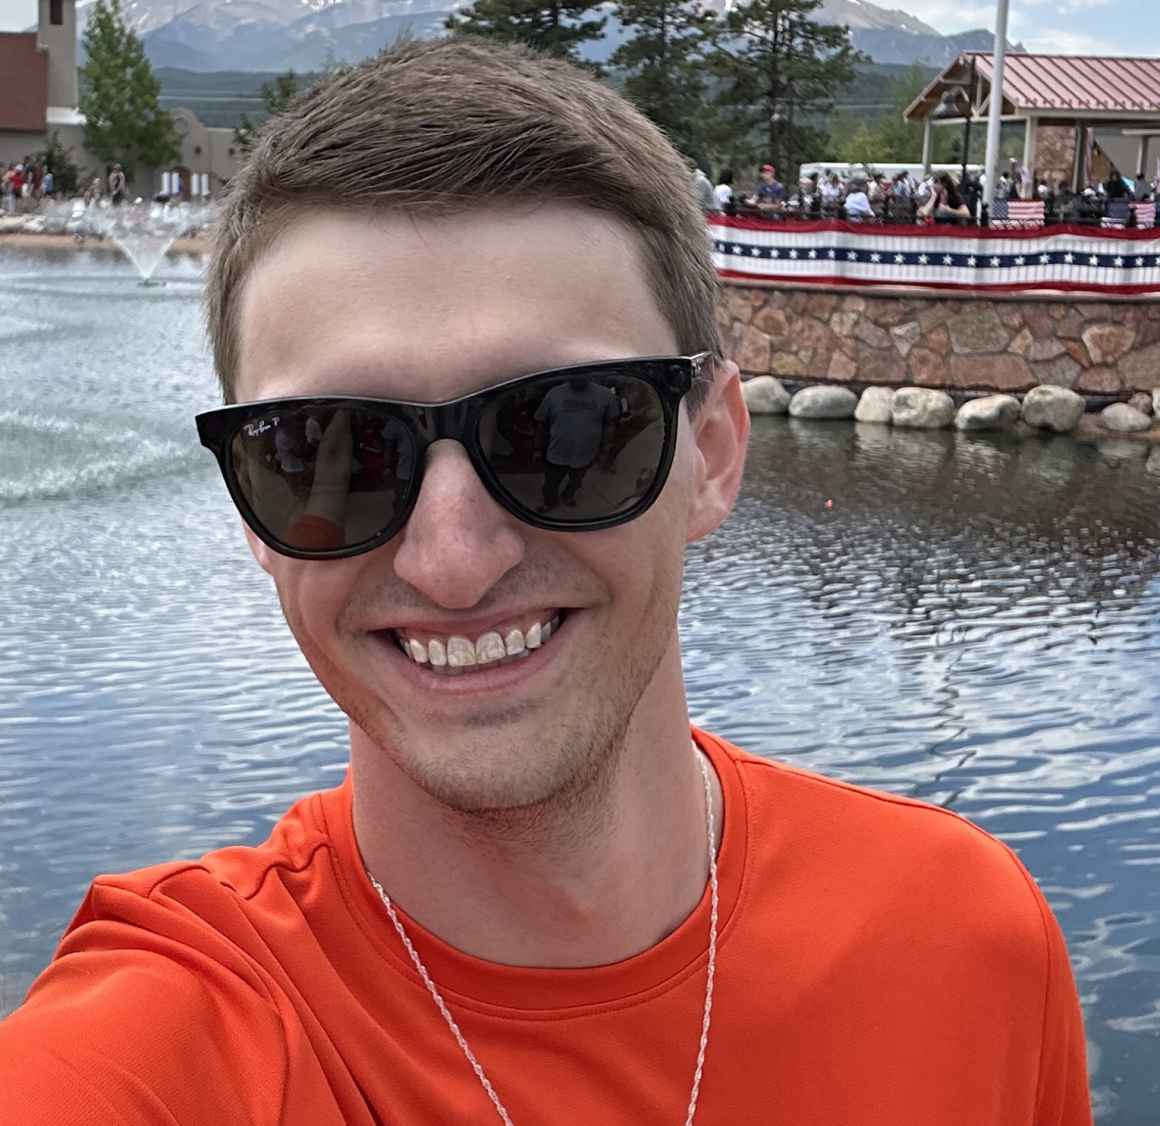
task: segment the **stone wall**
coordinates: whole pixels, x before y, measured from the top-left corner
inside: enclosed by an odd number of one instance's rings
[[[1160,388],[1160,301],[1142,299],[1117,303],[1084,300],[980,299],[843,294],[725,283],[717,313],[725,349],[746,375],[764,374],[818,382],[942,388],[949,391],[1022,392],[1041,384],[1065,387],[1090,396],[1128,398],[1132,392]]]

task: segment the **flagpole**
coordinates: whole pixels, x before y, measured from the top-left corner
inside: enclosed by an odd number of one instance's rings
[[[984,168],[985,181],[984,186],[983,204],[989,210],[993,202],[998,168],[1007,31],[1008,13],[1008,0],[998,0],[986,146]],[[1029,120],[1027,127],[1032,128]]]

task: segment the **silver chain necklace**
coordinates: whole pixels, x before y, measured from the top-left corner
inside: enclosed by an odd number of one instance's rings
[[[708,1040],[715,979],[718,918],[718,884],[715,848],[715,826],[709,770],[700,751],[691,744],[703,777],[707,815],[709,880],[711,896],[710,929],[705,1000],[698,1053],[685,1125],[692,1126],[697,1107]],[[513,1126],[512,1120],[457,1024],[401,922],[387,892],[368,870],[367,876],[379,895],[398,934],[415,968],[505,1126]]]

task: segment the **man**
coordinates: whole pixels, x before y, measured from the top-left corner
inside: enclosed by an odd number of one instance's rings
[[[543,444],[545,461],[542,512],[554,512],[561,500],[566,507],[577,507],[577,496],[587,472],[602,454],[606,454],[611,444],[612,430],[618,411],[616,397],[609,388],[599,383],[580,378],[557,384],[545,395],[534,415],[535,421],[544,424],[546,434]]]
[[[698,165],[694,163],[692,171],[692,180],[694,194],[703,212],[721,211],[712,182],[705,171]]]
[[[871,220],[876,217],[867,192],[868,182],[864,174],[855,174],[850,180],[848,189],[843,206],[848,219],[859,222]]]
[[[404,44],[315,88],[259,140],[224,209],[208,274],[209,328],[228,406],[198,419],[241,505],[251,551],[274,581],[288,624],[319,679],[350,719],[350,772],[341,786],[297,802],[262,844],[97,880],[24,1006],[0,1026],[0,1122],[332,1126],[355,1123],[696,1124],[808,1123],[907,1126],[1088,1126],[1082,1022],[1062,936],[1040,892],[1010,850],[951,812],[748,756],[688,724],[677,624],[684,547],[723,521],[739,490],[748,426],[736,365],[722,359],[715,321],[716,283],[700,209],[671,191],[684,166],[662,134],[608,88],[565,63],[466,39]],[[557,387],[615,389],[616,454],[590,467],[575,499],[537,512],[547,474],[534,419]],[[245,491],[276,430],[310,413],[322,426],[309,502],[298,502],[269,471],[270,489]],[[352,438],[366,422],[392,419],[413,451],[414,471],[398,491],[357,489]]]
[[[766,164],[761,167],[760,178],[753,197],[755,203],[759,210],[772,213],[783,210],[786,195],[784,187],[776,178],[776,171],[774,165]]]
[[[119,163],[115,163],[108,177],[108,187],[111,203],[116,206],[123,204],[126,197],[127,181],[122,167]]]

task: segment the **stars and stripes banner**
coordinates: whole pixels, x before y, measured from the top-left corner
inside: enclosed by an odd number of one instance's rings
[[[1004,200],[992,201],[990,216],[991,227],[998,229],[1031,229],[1043,227],[1045,219],[1045,205],[1043,201]]]
[[[780,281],[842,287],[879,287],[987,292],[1079,292],[1160,297],[1160,230],[1101,230],[1088,227],[1056,226],[1027,230],[940,226],[863,225],[827,220],[772,222],[716,215],[708,219],[715,263],[721,277],[743,281]]]

